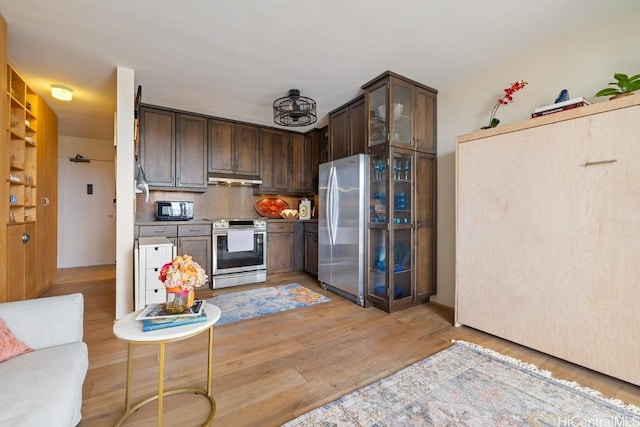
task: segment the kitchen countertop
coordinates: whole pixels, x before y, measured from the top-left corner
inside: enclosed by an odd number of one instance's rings
[[[135,225],[151,226],[174,225],[185,225],[189,224],[204,225],[210,224],[214,221],[210,219],[198,218],[186,221],[160,221],[156,220],[146,221],[136,221]],[[284,222],[317,223],[317,218],[313,218],[308,220],[293,219],[275,218],[270,218],[264,217],[260,219],[263,219],[269,222]]]
[[[307,220],[293,219],[273,218],[274,219],[268,218],[268,222],[298,222],[302,223],[309,222],[317,222],[317,220],[318,219],[314,218]]]
[[[158,226],[167,225],[186,225],[190,224],[201,225],[207,225],[212,223],[212,220],[208,219],[191,219],[193,220],[181,221],[160,221],[156,220],[148,221],[136,221],[134,225],[154,225]]]

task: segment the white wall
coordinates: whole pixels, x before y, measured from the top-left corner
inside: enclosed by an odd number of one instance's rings
[[[112,141],[60,136],[58,152],[58,268],[111,264],[115,263],[115,206],[113,202],[115,198],[115,150]],[[76,163],[68,161],[78,154],[90,160],[90,163]],[[87,184],[93,184],[93,194],[87,194]]]
[[[631,75],[640,73],[640,56],[637,52],[637,41],[640,37],[640,8],[636,11],[607,21],[598,27],[586,28],[581,32],[535,51],[525,52],[520,56],[478,74],[468,76],[465,80],[439,88],[438,101],[438,261],[437,269],[438,293],[432,300],[443,305],[454,307],[455,264],[455,139],[457,135],[474,132],[487,125],[492,106],[504,94],[503,89],[516,80],[526,80],[530,85],[515,94],[513,103],[499,108],[497,116],[503,124],[529,119],[533,108],[553,103],[561,89],[567,89],[571,97],[585,96],[594,102],[606,102],[606,99],[592,97],[598,90],[607,86],[616,71]]]
[[[116,296],[115,319],[121,318],[133,310],[133,291],[134,287],[133,274],[134,229],[135,215],[134,168],[134,99],[135,95],[134,70],[122,67],[117,67],[117,111],[115,135],[117,145],[116,150],[117,156],[116,167],[117,181],[116,188],[117,196],[116,255]]]

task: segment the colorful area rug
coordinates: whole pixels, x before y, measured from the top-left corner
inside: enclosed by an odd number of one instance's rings
[[[322,295],[298,284],[281,285],[219,295],[206,301],[217,306],[221,309],[221,317],[215,325],[218,326],[230,323],[284,311],[299,308],[330,301],[328,297]]]
[[[353,392],[284,424],[285,427],[302,426],[346,427],[351,426],[582,426],[640,426],[640,408],[615,400],[603,398],[598,392],[580,386],[575,383],[552,378],[549,372],[540,370],[534,366],[467,342],[457,341],[454,345],[377,382]]]

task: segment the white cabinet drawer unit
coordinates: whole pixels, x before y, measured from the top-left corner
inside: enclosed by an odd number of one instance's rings
[[[163,265],[172,261],[176,254],[176,248],[170,240],[165,237],[141,237],[136,241],[135,248],[135,293],[134,297],[135,303],[135,310],[143,308],[147,305],[153,303],[161,303],[166,301],[166,294],[165,285],[159,280],[158,276]]]

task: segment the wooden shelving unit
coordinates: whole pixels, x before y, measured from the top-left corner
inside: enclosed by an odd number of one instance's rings
[[[4,123],[4,133],[0,132],[0,258],[3,267],[0,271],[0,302],[22,300],[36,297],[53,282],[57,269],[57,228],[58,124],[57,117],[42,98],[38,96],[23,77],[7,60],[7,33],[6,22],[0,15],[0,118]]]
[[[9,212],[7,220],[8,225],[22,224],[36,221],[37,179],[37,151],[36,110],[37,96],[15,69],[7,63],[7,99],[8,113],[6,119],[6,123],[9,158],[9,176],[7,176]]]

